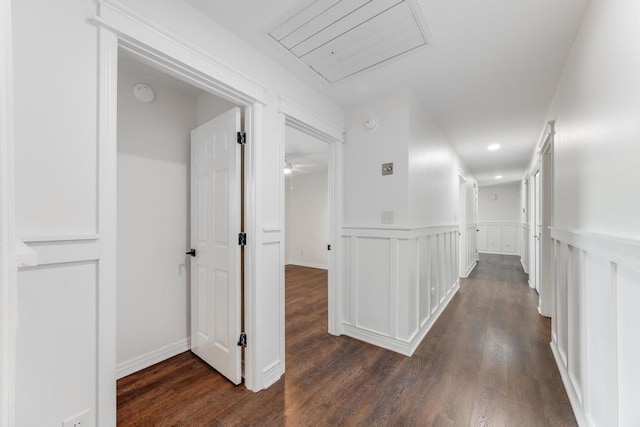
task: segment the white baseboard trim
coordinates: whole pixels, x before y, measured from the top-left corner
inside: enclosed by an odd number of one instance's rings
[[[560,373],[563,384],[568,396],[575,416],[579,426],[582,427],[591,427],[594,425],[589,422],[577,394],[574,389],[570,379],[569,374],[566,369],[555,343],[551,341],[550,345],[556,364]]]
[[[528,274],[528,272],[524,264],[524,262],[522,258],[522,256],[520,256],[520,259],[521,265],[525,274]]]
[[[131,374],[139,371],[160,362],[186,351],[190,350],[190,338],[186,338],[179,341],[165,346],[147,353],[120,363],[116,367],[116,379],[120,379]]]
[[[487,254],[504,255],[515,256],[520,255],[516,252],[509,252],[493,251],[483,250],[479,250],[478,253],[483,254]]]
[[[287,266],[288,265],[294,265],[312,268],[322,269],[327,270],[328,266],[325,264],[312,263],[304,261],[292,260],[286,261]]]
[[[392,337],[373,331],[348,324],[343,324],[344,334],[351,337],[407,356],[411,356],[415,351],[459,289],[459,280],[444,300],[414,336],[408,341]]]
[[[263,370],[262,374],[263,380],[263,388],[265,389],[267,388],[279,380],[284,372],[283,372],[281,364],[279,360]]]
[[[463,278],[468,278],[471,273],[475,268],[476,267],[478,262],[476,261],[473,262],[473,263],[469,265],[469,266],[462,277]]]

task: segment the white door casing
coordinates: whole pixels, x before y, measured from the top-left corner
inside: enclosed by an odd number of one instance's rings
[[[235,384],[241,383],[241,348],[237,344],[241,329],[240,247],[237,240],[240,229],[240,150],[236,141],[237,133],[240,129],[240,108],[234,108],[193,130],[191,134],[191,246],[196,252],[191,262],[191,346],[194,353]]]

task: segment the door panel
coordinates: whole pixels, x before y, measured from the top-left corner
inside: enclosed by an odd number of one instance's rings
[[[191,247],[196,249],[196,256],[192,258],[191,269],[191,340],[192,352],[237,385],[241,382],[241,349],[236,343],[241,331],[240,249],[237,243],[237,236],[240,231],[240,159],[236,136],[240,128],[240,109],[236,107],[191,132]]]

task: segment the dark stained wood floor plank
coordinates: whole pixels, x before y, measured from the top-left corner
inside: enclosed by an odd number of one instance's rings
[[[411,358],[346,337],[334,337],[327,333],[327,273],[323,270],[294,266],[286,266],[286,375],[270,388],[257,393],[233,385],[195,356],[187,352],[118,381],[118,425],[123,426],[506,426],[577,426],[550,349],[550,321],[537,313],[537,294],[530,289],[517,257],[482,255],[482,259],[470,277],[461,281],[461,288]]]

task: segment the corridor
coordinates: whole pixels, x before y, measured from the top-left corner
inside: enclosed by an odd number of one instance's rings
[[[326,271],[287,265],[287,364],[284,378],[268,389],[255,394],[242,387],[235,387],[189,353],[185,353],[118,381],[118,425],[186,425],[199,426],[222,425],[395,425],[550,426],[577,425],[550,350],[550,321],[538,315],[536,308],[537,295],[528,285],[517,256],[481,255],[481,260],[469,279],[462,279],[460,290],[411,358],[346,337],[334,337],[327,334]]]

